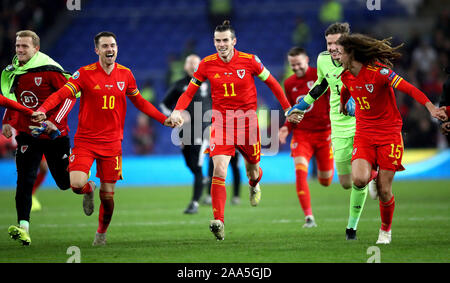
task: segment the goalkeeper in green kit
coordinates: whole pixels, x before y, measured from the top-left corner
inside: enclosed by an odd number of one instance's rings
[[[317,61],[317,74],[318,78],[314,85],[306,96],[299,101],[287,114],[294,112],[298,112],[302,113],[330,87],[330,102],[331,137],[336,168],[340,184],[345,189],[352,188],[350,199],[350,213],[346,233],[346,240],[356,240],[356,231],[358,222],[363,209],[368,191],[367,186],[362,189],[352,186],[351,169],[351,161],[353,149],[353,140],[355,133],[354,102],[351,98],[346,106],[349,116],[339,113],[341,83],[340,76],[343,71],[342,64],[339,62],[340,54],[337,48],[336,43],[341,35],[350,33],[349,23],[333,23],[325,30],[325,37],[327,44],[327,50],[319,54]],[[376,199],[376,185],[373,180],[369,185],[372,197]],[[378,172],[372,171],[372,179],[376,178]]]

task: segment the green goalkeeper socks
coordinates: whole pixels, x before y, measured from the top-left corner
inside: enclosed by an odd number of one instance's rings
[[[368,186],[366,186],[362,188],[357,187],[353,184],[350,199],[350,211],[349,209],[350,214],[347,227],[348,229],[352,228],[352,229],[356,230],[366,199],[368,192]]]

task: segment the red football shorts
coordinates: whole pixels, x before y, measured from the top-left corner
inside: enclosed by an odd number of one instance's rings
[[[95,159],[96,160],[97,166],[97,172],[96,177],[98,177],[102,183],[114,183],[118,180],[122,180],[122,157],[121,153],[115,156],[108,156],[100,155],[98,151],[90,145],[88,146],[78,142],[72,150],[72,153],[69,158],[69,172],[74,171],[82,171],[89,175],[89,171]]]
[[[316,157],[317,165],[319,171],[326,171],[333,170],[334,166],[333,153],[331,142],[331,131],[329,130],[327,131],[314,132],[300,131],[294,131],[290,146],[291,148],[291,156],[295,158],[301,156],[305,158],[309,161],[313,155]]]
[[[220,127],[217,128],[212,126],[211,127],[210,145],[209,152],[210,156],[221,155],[234,156],[236,147],[249,164],[255,164],[260,162],[261,144],[260,137],[259,124],[255,127],[248,127],[245,129],[228,129]]]
[[[375,171],[379,165],[379,169],[393,171],[401,171],[405,170],[401,163],[404,150],[403,141],[401,133],[392,134],[388,134],[381,136],[372,136],[365,134],[357,134],[355,134],[352,157],[352,161],[356,159],[363,159],[369,162]]]

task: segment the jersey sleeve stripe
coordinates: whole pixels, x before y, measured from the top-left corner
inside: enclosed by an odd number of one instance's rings
[[[65,116],[73,101],[74,100],[68,99],[67,98],[64,102],[62,109],[59,112],[55,119],[56,122],[58,123],[62,122],[61,121]]]
[[[78,93],[78,91],[76,87],[73,83],[69,82],[67,82],[64,86],[68,88],[72,93],[73,97],[74,96]]]
[[[270,71],[268,70],[264,67],[263,71],[258,75],[258,77],[261,81],[265,82],[263,81],[266,81],[270,74]]]
[[[392,80],[391,86],[395,87],[397,83],[398,83],[401,78],[401,77],[397,75],[396,74]]]
[[[394,85],[394,88],[398,88],[396,87],[400,84],[399,83],[403,80],[400,76],[397,81]]]
[[[137,96],[135,95],[139,94],[139,90],[137,89],[136,89],[131,92],[126,94],[129,96]]]

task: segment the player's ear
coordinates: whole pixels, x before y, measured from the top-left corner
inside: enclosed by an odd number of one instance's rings
[[[94,49],[96,54],[99,55],[99,50],[96,46],[95,49]]]

